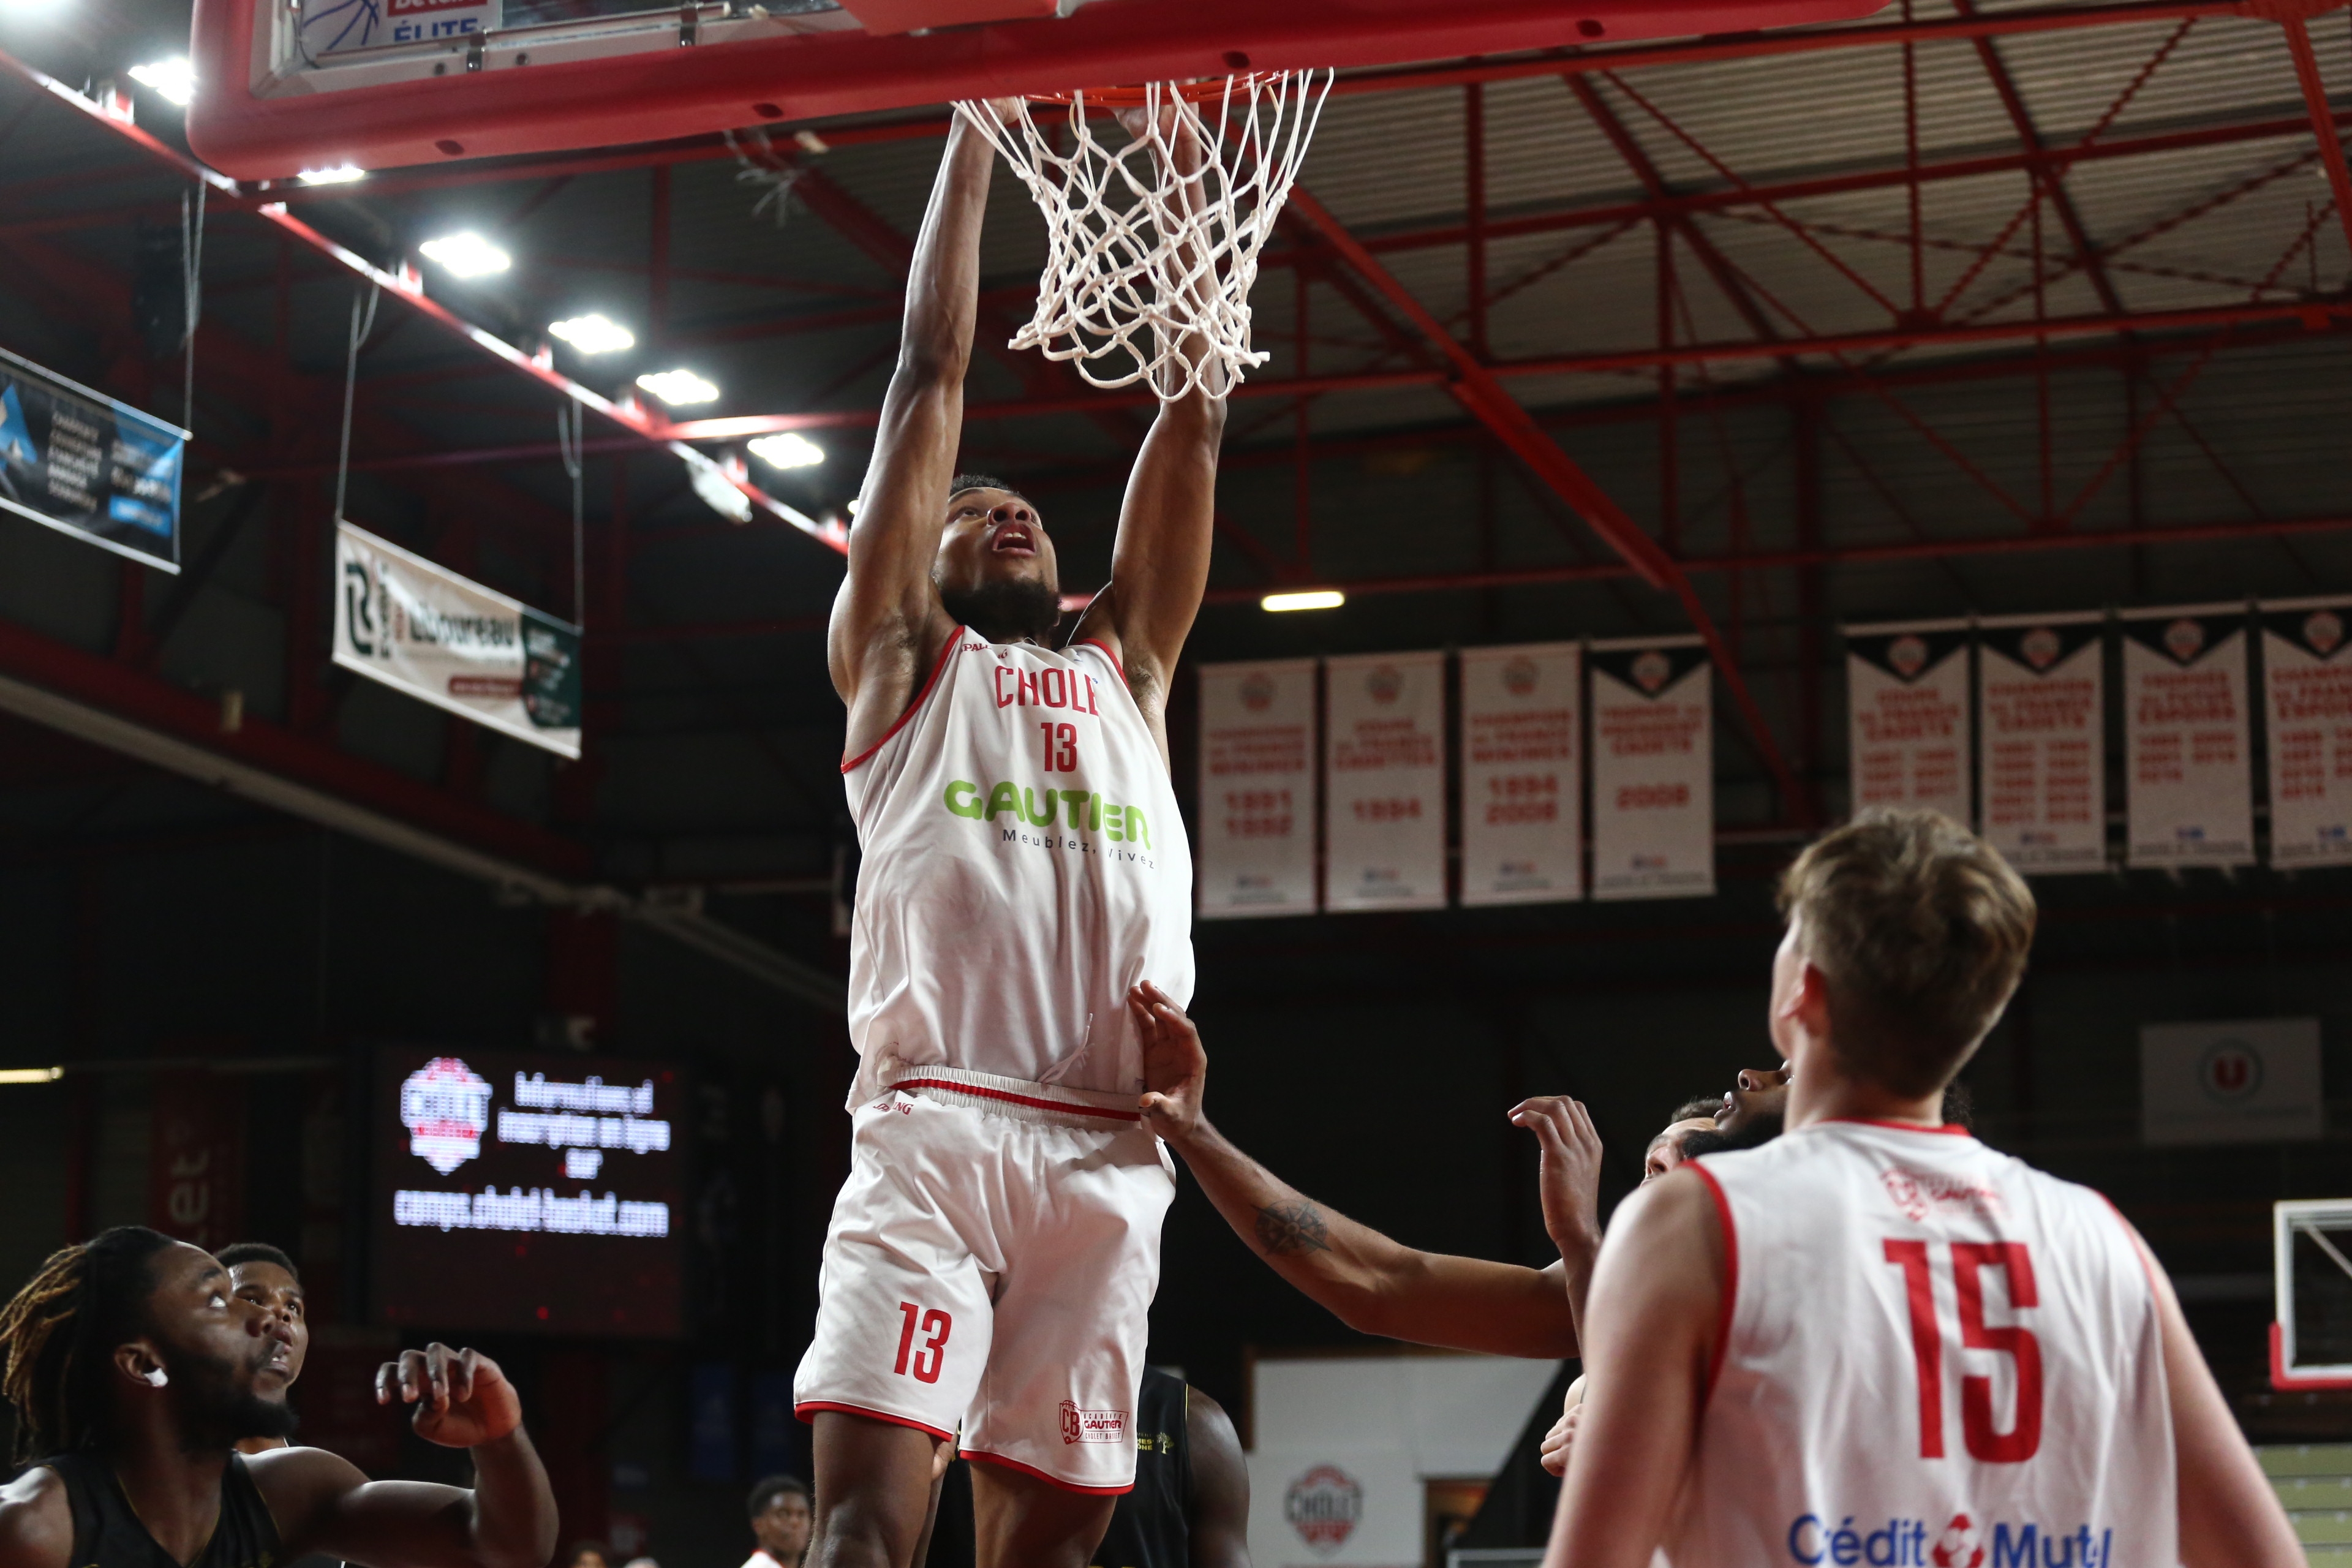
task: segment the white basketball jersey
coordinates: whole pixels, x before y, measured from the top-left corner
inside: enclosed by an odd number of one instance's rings
[[[1676,1568],[1869,1564],[1875,1568],[2173,1568],[2178,1562],[2174,1449],[2153,1284],[2121,1219],[2101,1196],[1992,1151],[1960,1131],[1839,1121],[1810,1125],[1752,1152],[1703,1157],[1696,1165],[1713,1186],[1728,1240],[1729,1312],[1703,1415],[1696,1468],[1666,1546]]]
[[[947,1066],[1075,1089],[1131,1094],[1141,1089],[1140,1047],[1124,1002],[1130,985],[1148,979],[1181,1006],[1192,994],[1192,867],[1185,830],[1155,739],[1108,648],[1091,640],[1059,653],[1028,644],[998,645],[960,627],[913,705],[878,745],[842,767],[863,855],[853,924],[848,1023],[862,1061],[849,1104],[870,1100],[909,1066]]]

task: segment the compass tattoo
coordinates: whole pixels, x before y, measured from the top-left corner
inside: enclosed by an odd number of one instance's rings
[[[1303,1201],[1293,1204],[1270,1205],[1258,1208],[1255,1230],[1259,1246],[1267,1256],[1276,1256],[1299,1252],[1329,1250],[1327,1223],[1318,1208],[1310,1202]]]

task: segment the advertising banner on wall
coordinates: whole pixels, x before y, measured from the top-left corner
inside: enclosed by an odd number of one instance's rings
[[[1200,668],[1201,719],[1199,801],[1193,836],[1198,873],[1198,913],[1204,919],[1307,914],[1318,909],[1316,868],[1316,660],[1298,659],[1276,662],[1211,664]]]
[[[181,491],[186,432],[0,350],[0,508],[172,574],[179,570]]]
[[[2020,870],[2036,872],[2096,871],[2105,866],[2102,616],[2094,613],[2037,617],[1998,617],[1979,622],[1980,832]]]
[[[2346,652],[2352,623],[2352,598],[2266,601],[2260,605],[2268,737],[2270,819],[2273,865],[2293,868],[2352,862],[2352,655]]]
[[[1711,895],[1715,891],[1712,778],[1712,666],[1699,637],[1595,641],[1590,653],[1593,838],[1593,899],[1614,900]]]
[[[1931,809],[1969,823],[1972,721],[1969,686],[1969,623],[1962,620],[1847,626],[1844,632],[1848,652],[1851,790],[1853,809],[1881,805]]]
[[[1445,905],[1445,696],[1442,651],[1330,658],[1326,665],[1327,907],[1333,911],[1433,908]]]
[[[2252,865],[2252,762],[2245,605],[2242,603],[2125,612],[2120,618],[2126,796],[2126,861],[2135,867]]]
[[[578,629],[344,522],[337,524],[333,659],[339,665],[529,743],[573,758],[580,756],[583,685]]]
[[[2272,1018],[2232,1022],[2149,1025],[2141,1029],[2143,1141],[2150,1145],[2315,1141],[2324,1136],[2320,1026],[2317,1018]]]
[[[1581,742],[1580,647],[1575,643],[1468,649],[1461,653],[1462,903],[1475,905],[1572,900],[1583,896],[1580,753]]]
[[[150,1139],[149,1224],[153,1229],[206,1250],[215,1250],[245,1236],[247,1079],[195,1069],[171,1069],[156,1074]]]

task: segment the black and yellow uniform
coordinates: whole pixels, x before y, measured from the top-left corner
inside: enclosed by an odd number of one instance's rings
[[[1092,1560],[1097,1568],[1186,1568],[1190,1559],[1190,1515],[1192,1505],[1192,1476],[1187,1435],[1188,1385],[1180,1378],[1147,1366],[1139,1393],[1135,1424],[1139,1451],[1134,1489],[1118,1497],[1107,1533]]]
[[[183,1568],[155,1540],[133,1510],[110,1468],[94,1456],[71,1452],[41,1461],[64,1481],[73,1528],[71,1568]],[[280,1556],[281,1542],[275,1521],[248,1471],[243,1456],[231,1452],[223,1476],[220,1516],[211,1537],[188,1568],[271,1568]]]

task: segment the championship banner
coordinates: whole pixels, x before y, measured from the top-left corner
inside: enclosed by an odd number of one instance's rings
[[[579,630],[342,521],[337,528],[333,662],[518,739],[571,758],[580,756],[583,695]]]
[[[1874,805],[1939,811],[1959,824],[1970,821],[1969,769],[1973,728],[1969,687],[1969,623],[1964,619],[1918,623],[1853,626],[1843,628],[1848,654],[1851,801],[1854,812]]]
[[[2254,863],[2245,605],[2241,603],[2126,612],[2121,616],[2126,794],[2126,863],[2135,867],[2238,866]]]
[[[2352,622],[2352,598],[2269,601],[2260,604],[2268,735],[2271,859],[2273,866],[2293,868],[2352,862],[2352,655],[2346,655],[2347,622]]]
[[[1592,737],[1593,898],[1598,900],[1710,895],[1715,891],[1712,768],[1711,664],[1698,637],[1598,641],[1591,646]]]
[[[1979,621],[1980,831],[2021,872],[2093,871],[2105,867],[2102,616],[2095,613],[2038,617],[2000,617]]]
[[[1196,909],[1202,919],[1308,914],[1317,911],[1315,816],[1315,659],[1200,666],[1201,726],[1199,798],[1193,838],[1199,879]]]
[[[1436,908],[1445,905],[1445,731],[1444,655],[1433,652],[1332,658],[1326,663],[1327,727],[1326,908],[1333,911]]]
[[[1572,900],[1583,897],[1580,795],[1580,648],[1576,643],[1467,649],[1461,654],[1462,904],[1479,905]]]
[[[169,573],[179,572],[181,490],[186,432],[0,350],[0,508]]]

